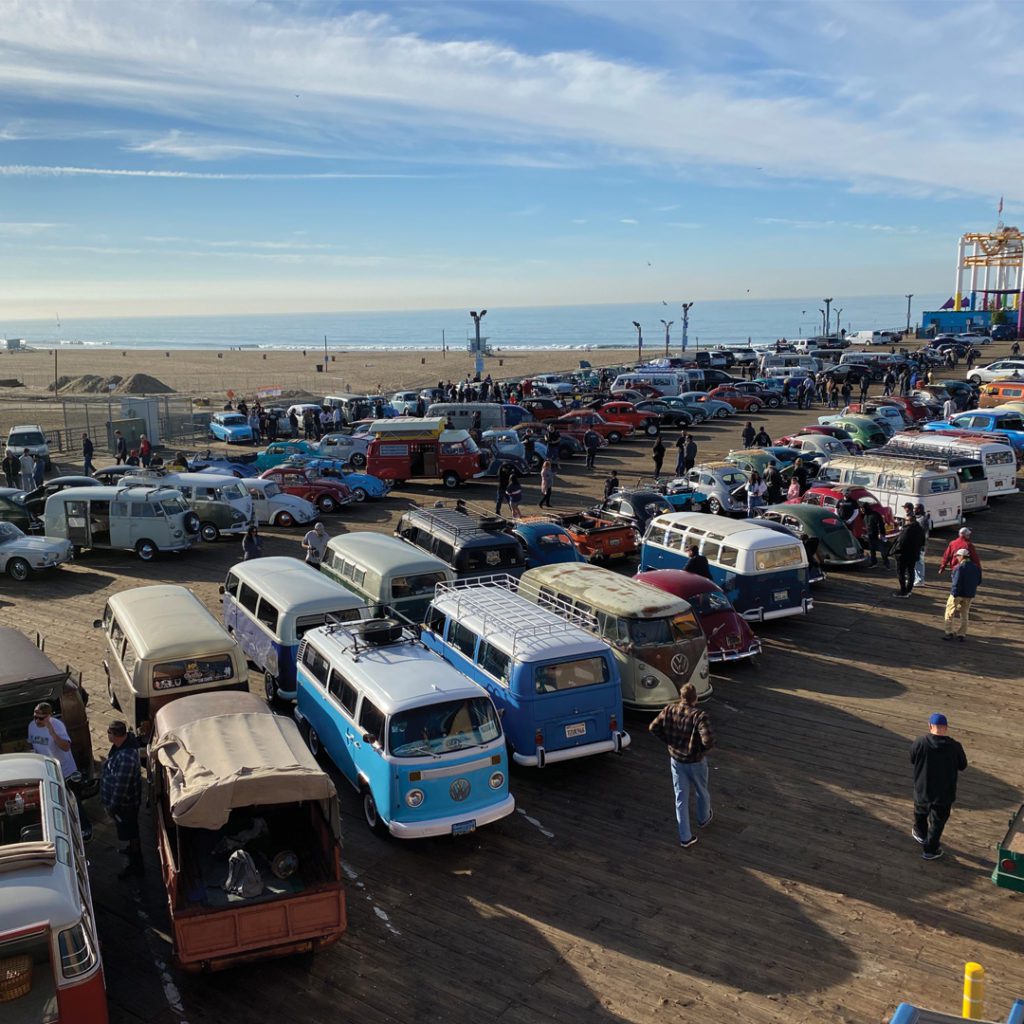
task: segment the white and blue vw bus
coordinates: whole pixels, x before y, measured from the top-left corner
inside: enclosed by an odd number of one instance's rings
[[[425,647],[416,634],[392,619],[362,619],[356,622],[338,622],[307,632],[300,647],[297,676],[298,692],[295,716],[314,756],[324,751],[361,795],[366,823],[376,833],[405,839],[468,833],[511,814],[516,804],[509,792],[505,739],[497,711],[487,692]]]
[[[713,581],[721,587],[739,613],[747,620],[758,622],[807,613],[813,606],[810,590],[807,554],[799,539],[752,523],[748,520],[732,520],[716,515],[697,513],[667,513],[656,518],[649,524],[641,548],[641,570],[666,569],[684,569],[689,558],[688,550],[693,543],[707,559]]]
[[[515,763],[534,766],[610,752],[621,752],[630,742],[630,735],[619,727],[624,717],[619,667],[607,644],[561,616],[530,601],[497,582],[508,577],[491,577],[487,582],[463,581],[439,583],[421,634],[425,643],[458,669],[484,687],[501,710],[505,730]]]

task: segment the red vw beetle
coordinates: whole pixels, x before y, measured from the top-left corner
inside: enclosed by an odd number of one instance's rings
[[[645,571],[635,575],[634,579],[647,583],[686,601],[691,605],[706,636],[709,662],[735,661],[752,657],[761,653],[761,644],[746,621],[733,607],[728,598],[718,585],[703,576],[677,569]]]
[[[296,495],[315,504],[321,513],[328,514],[334,512],[352,500],[351,490],[343,481],[317,477],[314,472],[303,467],[282,464],[271,468],[262,473],[260,478],[275,481],[285,493]]]

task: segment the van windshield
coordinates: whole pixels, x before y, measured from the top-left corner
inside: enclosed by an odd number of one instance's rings
[[[397,757],[437,756],[490,742],[501,737],[501,729],[491,701],[485,697],[476,697],[413,708],[395,713],[390,719],[388,731],[388,744],[391,755]]]
[[[685,611],[669,617],[637,619],[627,619],[629,636],[631,641],[638,646],[664,645],[694,638],[701,635],[701,630],[692,611]]]
[[[607,661],[602,656],[593,657],[538,666],[535,671],[535,688],[537,693],[544,694],[574,689],[607,682],[609,677]]]
[[[182,513],[187,510],[185,504],[179,499],[171,498],[161,500],[160,506],[165,514],[169,516]]]

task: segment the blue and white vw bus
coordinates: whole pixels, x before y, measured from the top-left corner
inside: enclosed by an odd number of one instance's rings
[[[324,751],[361,795],[366,823],[375,833],[404,839],[468,833],[511,814],[516,804],[509,793],[507,756],[500,718],[488,693],[424,646],[415,633],[389,618],[335,623],[307,632],[299,651],[296,718],[314,756]]]
[[[221,590],[223,624],[228,632],[236,637],[248,660],[264,672],[265,695],[269,702],[294,700],[296,695],[296,662],[299,645],[305,632],[333,620],[352,620],[366,617],[365,601],[300,559],[279,556],[255,559],[238,563],[229,570]]]
[[[700,513],[668,513],[655,518],[648,526],[641,548],[641,570],[666,569],[684,569],[689,557],[687,550],[693,543],[707,559],[712,578],[724,591],[738,612],[747,620],[758,622],[807,613],[813,606],[808,575],[808,561],[804,547],[798,539],[752,523],[748,520],[731,520],[720,516]]]
[[[533,766],[621,750],[630,744],[630,735],[619,727],[623,719],[621,681],[617,663],[607,644],[573,623],[494,582],[457,581],[438,584],[435,597],[428,611],[422,635],[425,644],[487,690],[498,706],[515,763]]]

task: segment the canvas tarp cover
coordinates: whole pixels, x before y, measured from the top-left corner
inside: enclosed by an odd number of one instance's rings
[[[157,737],[152,750],[164,774],[172,818],[180,827],[218,829],[225,825],[233,808],[316,800],[331,801],[336,797],[333,784],[308,752],[294,723],[265,712],[240,712],[212,716],[177,725]]]

